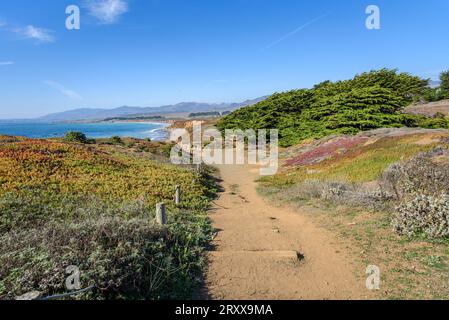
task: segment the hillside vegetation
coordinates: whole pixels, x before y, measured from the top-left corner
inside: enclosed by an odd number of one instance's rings
[[[340,235],[342,240],[352,248],[354,255],[366,265],[375,264],[382,269],[382,295],[389,299],[447,299],[449,295],[447,284],[449,280],[449,129],[392,128],[371,130],[354,135],[330,136],[317,140],[307,140],[300,144],[285,149],[280,153],[282,166],[277,176],[260,178],[258,190],[271,201],[296,207],[300,213],[308,212],[317,223]]]
[[[109,149],[83,145],[41,140],[24,139],[23,141],[1,144],[0,152],[0,195],[10,191],[22,192],[27,189],[51,191],[69,194],[81,194],[94,195],[105,200],[124,201],[134,200],[141,197],[148,206],[152,206],[161,201],[172,202],[175,185],[181,185],[185,193],[184,202],[189,208],[204,205],[204,195],[206,191],[202,186],[193,182],[195,174],[178,167],[149,161],[136,157],[132,157],[125,153],[120,153],[118,149]]]
[[[156,160],[169,145],[134,139],[111,139],[100,144],[83,144],[0,136],[0,299],[11,299],[31,291],[40,291],[46,296],[68,292],[65,286],[66,268],[72,265],[79,267],[82,287],[94,286],[94,289],[73,298],[106,299],[135,299],[190,298],[194,287],[198,281],[203,264],[202,251],[210,239],[211,229],[205,213],[213,188],[206,188],[208,179],[187,168],[173,166]],[[166,202],[168,209],[168,224],[165,228],[154,224],[155,205],[159,202]],[[176,208],[173,202],[175,185],[181,185],[183,192],[182,204]]]
[[[399,73],[395,70],[382,69],[357,75],[351,80],[332,82],[328,81],[321,83],[310,89],[303,89],[274,94],[266,100],[252,106],[246,107],[236,111],[220,120],[217,125],[219,129],[279,129],[280,144],[285,147],[293,145],[309,138],[320,138],[333,134],[355,134],[359,132],[378,128],[397,127],[449,128],[449,120],[445,118],[432,119],[421,115],[406,114],[402,112],[405,107],[415,101],[421,99],[428,88],[428,81],[406,73]]]

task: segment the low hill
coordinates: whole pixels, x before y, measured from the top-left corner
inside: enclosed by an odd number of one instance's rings
[[[240,103],[222,103],[216,104],[210,103],[184,102],[173,105],[169,105],[158,107],[131,107],[127,106],[111,109],[89,108],[83,108],[47,115],[39,118],[36,120],[49,122],[68,121],[97,120],[103,120],[109,118],[125,117],[129,118],[140,117],[158,116],[162,115],[182,113],[202,112],[221,111],[231,111],[245,106],[252,105],[265,99],[267,97],[262,97],[251,100],[247,100]]]
[[[140,112],[143,109],[139,107],[132,107],[125,106],[117,108],[112,109],[90,108],[81,108],[58,113],[50,114],[39,118],[36,120],[43,121],[53,122],[64,121],[94,120],[98,120],[110,117],[118,117],[136,113]]]
[[[378,128],[393,127],[408,127],[449,128],[449,119],[430,119],[423,116],[403,113],[404,108],[420,98],[423,93],[428,87],[428,81],[406,73],[399,73],[395,70],[382,69],[361,74],[350,80],[334,82],[327,81],[319,84],[311,89],[294,90],[289,92],[275,94],[263,101],[254,105],[240,109],[221,119],[217,125],[221,130],[228,129],[279,129],[280,141],[281,146],[290,146],[309,138],[320,138],[333,134],[354,134],[359,132]]]

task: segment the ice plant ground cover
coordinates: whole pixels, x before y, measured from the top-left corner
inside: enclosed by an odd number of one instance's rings
[[[94,286],[94,290],[75,297],[81,299],[141,299],[190,298],[199,280],[204,263],[203,252],[211,237],[211,227],[204,212],[214,189],[213,181],[186,168],[172,166],[164,156],[171,145],[134,139],[105,139],[97,144],[68,143],[55,140],[39,140],[0,136],[0,299],[12,299],[25,293],[37,290],[46,295],[65,293],[66,268],[73,265],[80,269],[80,279],[83,287]],[[168,210],[168,224],[165,228],[154,224],[155,205],[159,202],[166,202]],[[176,184],[182,186],[183,196],[180,206],[176,207],[172,201]]]
[[[313,148],[310,150],[306,151],[300,155],[286,161],[286,166],[300,166],[309,165],[323,161],[328,158],[332,157],[347,151],[347,150],[360,144],[367,141],[369,139],[366,137],[362,137],[340,137],[323,143],[315,148]]]
[[[403,159],[407,159],[420,152],[429,150],[438,144],[439,139],[448,135],[447,130],[408,129],[403,127],[402,129],[380,129],[364,132],[354,136],[332,136],[317,140],[306,141],[299,145],[287,148],[280,153],[281,161],[281,173],[272,179],[268,178],[262,181],[273,181],[298,182],[308,180],[359,182],[368,182],[376,180],[389,165]]]
[[[185,192],[184,202],[188,208],[204,205],[206,191],[204,187],[194,182],[195,174],[182,168],[145,160],[138,157],[132,157],[116,149],[112,149],[108,146],[95,146],[79,144],[72,144],[56,141],[25,139],[17,141],[0,144],[0,195],[10,191],[20,191],[29,188],[34,188],[66,193],[74,193],[94,195],[104,199],[111,199],[125,201],[133,200],[142,197],[147,205],[151,206],[160,201],[172,202],[174,186],[180,185]]]

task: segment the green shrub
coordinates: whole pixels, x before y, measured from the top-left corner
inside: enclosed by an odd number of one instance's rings
[[[114,137],[110,137],[112,138],[110,139],[113,144],[123,144],[123,139],[122,141],[121,137],[117,136],[112,136]]]
[[[423,116],[403,114],[401,110],[412,102],[420,99],[428,89],[428,81],[405,73],[399,73],[395,70],[382,69],[358,75],[351,80],[335,82],[327,81],[317,85],[312,89],[305,89],[275,94],[258,104],[240,109],[223,118],[216,124],[220,130],[231,129],[279,129],[279,145],[286,147],[296,144],[308,138],[320,138],[333,134],[353,134],[370,129],[389,127],[408,127],[449,128],[449,119],[431,119]]]
[[[88,139],[87,139],[86,135],[80,132],[78,132],[72,131],[65,134],[64,140],[68,142],[72,142],[83,143],[83,144],[88,143]]]

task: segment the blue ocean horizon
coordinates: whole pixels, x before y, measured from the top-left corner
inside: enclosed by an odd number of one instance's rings
[[[84,123],[54,123],[32,122],[0,122],[0,135],[4,135],[21,136],[29,138],[56,138],[63,137],[67,132],[74,131],[82,132],[89,138],[109,138],[113,136],[128,137],[143,139],[148,138],[155,140],[165,140],[168,136],[166,129],[169,125],[164,123],[140,122],[112,122]]]

